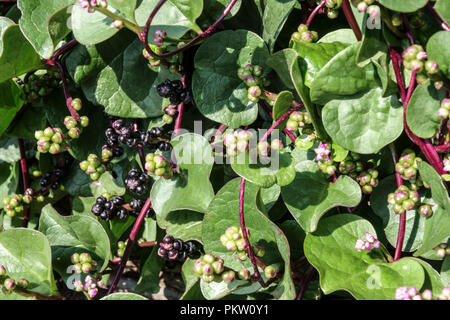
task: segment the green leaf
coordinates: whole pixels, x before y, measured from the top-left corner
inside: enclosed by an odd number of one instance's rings
[[[445,31],[439,31],[432,35],[428,41],[426,46],[426,50],[428,55],[428,60],[434,60],[438,63],[440,71],[442,71],[448,79],[450,76],[450,53],[447,49],[447,45],[450,40],[450,34]]]
[[[8,136],[12,136],[25,139],[31,139],[35,143],[36,141],[34,135],[35,131],[46,127],[47,121],[45,113],[45,109],[41,106],[41,102],[37,102],[32,104],[34,105],[23,107],[25,109],[21,115],[16,118],[14,125],[9,127],[6,133]],[[61,109],[61,105],[57,106]],[[58,122],[58,126],[60,125]]]
[[[180,38],[190,29],[191,29],[198,33],[201,31],[195,22],[197,18],[201,15],[203,8],[203,1],[179,0],[167,0],[153,19],[149,34],[152,35],[157,28],[167,31],[168,37],[175,38]],[[145,24],[149,15],[158,3],[158,0],[142,0],[135,11],[136,20],[142,28]]]
[[[108,192],[115,195],[124,195],[126,191],[127,190],[123,187],[119,186],[116,181],[112,176],[113,175],[109,172],[105,172],[100,176],[99,180],[93,181],[92,182],[90,186],[92,193],[94,197],[98,197],[102,194],[106,192]]]
[[[311,161],[304,161],[299,163],[295,167],[296,173],[295,180],[289,185],[282,187],[281,193],[284,201],[288,209],[303,229],[307,232],[314,232],[317,228],[318,223],[320,218],[330,209],[338,206],[352,207],[357,206],[361,199],[361,190],[358,184],[352,178],[345,176],[340,176],[335,183],[329,183],[325,175],[318,170],[317,164]]]
[[[0,65],[2,66],[0,70],[0,83],[5,81],[13,77],[21,75],[29,71],[42,68],[43,65],[39,56],[28,41],[24,37],[18,25],[8,18],[0,17],[0,35],[1,39],[0,44]]]
[[[318,41],[318,43],[326,43],[339,42],[350,45],[356,42],[357,42],[356,36],[355,35],[352,29],[340,29],[332,31],[326,34],[321,38]]]
[[[106,268],[111,257],[111,251],[109,239],[104,229],[98,221],[90,217],[83,215],[63,216],[59,215],[51,205],[48,205],[43,208],[39,223],[39,230],[48,237],[52,250],[55,270],[66,280],[71,273],[68,268],[72,264],[70,258],[72,254],[86,252],[90,253],[97,262],[99,271],[103,271]]]
[[[422,287],[419,291],[423,292],[423,291],[428,289],[432,291],[435,298],[441,293],[444,287],[443,283],[439,274],[432,266],[423,260],[416,258],[412,258],[420,264],[424,270],[425,275],[425,279],[424,283]]]
[[[439,175],[430,165],[425,162],[419,162],[419,169],[420,175],[423,179],[430,187],[433,201],[437,204],[437,208],[433,208],[433,214],[425,220],[425,231],[423,244],[414,254],[414,256],[419,256],[431,250],[439,244],[444,242],[450,235],[450,230],[448,227],[450,224],[450,204],[448,194],[444,185]]]
[[[246,226],[250,231],[249,239],[252,244],[262,246],[265,250],[264,260],[266,264],[272,265],[277,269],[282,269],[284,265],[285,272],[277,290],[273,293],[277,299],[293,299],[296,295],[290,273],[289,252],[289,246],[287,240],[281,230],[272,222],[257,208],[256,204],[259,188],[250,182],[246,182],[244,196],[244,213]],[[253,270],[249,260],[242,262],[228,252],[219,239],[228,227],[233,226],[240,227],[239,218],[239,197],[241,178],[236,178],[227,183],[218,193],[210,205],[204,219],[202,236],[205,252],[209,252],[216,256],[221,256],[224,260],[224,265],[238,272],[244,265],[248,270]],[[232,288],[234,282],[231,282],[228,288]],[[205,294],[205,290],[201,291]]]
[[[250,63],[254,65],[262,66],[266,72],[271,71],[265,66],[265,61],[269,54],[263,40],[257,35],[249,31],[243,30],[232,31],[228,30],[213,35],[202,44],[196,53],[194,62],[195,66],[192,85],[194,99],[199,110],[205,117],[233,128],[251,124],[256,120],[258,113],[258,104],[249,101],[246,85],[237,77],[237,71],[240,66]]]
[[[340,42],[322,43],[304,43],[299,41],[291,41],[290,46],[297,52],[299,56],[303,58],[306,63],[307,67],[305,78],[304,82],[306,86],[310,87],[319,71],[337,54],[349,46]]]
[[[142,44],[138,39],[128,42],[130,38],[128,33],[121,33],[118,37],[94,47],[78,47],[68,58],[67,64],[69,71],[76,82],[80,84],[87,99],[94,104],[104,106],[107,113],[120,117],[131,118],[137,118],[156,117],[162,114],[162,98],[156,93],[156,86],[169,77],[169,72],[164,68],[160,68],[158,73],[154,71],[148,66],[148,62],[142,55]],[[119,40],[119,44],[111,44]]]
[[[305,255],[310,263],[320,272],[320,286],[326,295],[338,290],[345,290],[357,299],[368,300],[394,299],[396,288],[403,286],[421,288],[425,278],[422,266],[414,258],[404,258],[392,263],[386,263],[380,248],[369,251],[358,252],[355,248],[356,239],[364,238],[366,232],[376,235],[375,230],[369,222],[358,216],[346,214],[340,214],[323,219],[316,232],[312,234],[307,234],[304,244]]]
[[[445,0],[438,0],[435,5],[434,8],[435,10],[444,21],[448,24],[450,23],[450,2],[449,2]]]
[[[418,10],[425,6],[428,1],[426,0],[404,0],[400,1],[396,0],[379,0],[380,4],[381,4],[389,9],[400,12],[413,12]]]
[[[169,213],[165,219],[161,219],[160,225],[163,225],[163,229],[166,229],[166,233],[170,234],[176,238],[180,238],[184,241],[191,240],[196,240],[201,242],[201,237],[203,218],[203,214],[199,212],[192,211],[186,210],[181,210],[179,211],[173,211]]]
[[[289,15],[293,9],[296,2],[296,0],[283,0],[281,1],[268,1],[264,9],[264,12],[262,20],[263,24],[263,31],[262,36],[264,40],[268,45],[270,52],[272,52],[276,41],[284,25],[287,20]]]
[[[56,295],[57,290],[55,281],[53,276],[52,265],[52,253],[50,247],[49,241],[42,233],[35,230],[21,228],[17,228],[4,231],[0,233],[0,248],[1,264],[6,268],[8,276],[17,281],[21,278],[25,278],[30,282],[28,290],[46,295]]]
[[[0,114],[2,115],[0,119],[0,137],[4,133],[14,119],[18,111],[23,107],[24,101],[22,90],[18,86],[13,80],[8,80],[0,84]]]
[[[365,93],[349,97],[344,100],[333,100],[327,103],[322,111],[322,118],[327,132],[338,144],[347,149],[358,153],[369,154],[378,152],[382,148],[398,138],[403,130],[403,108],[396,96],[382,97],[382,89],[378,88]]]
[[[395,248],[398,234],[400,216],[393,211],[392,205],[388,205],[387,200],[388,194],[394,192],[397,188],[396,180],[394,175],[390,175],[379,182],[379,185],[374,190],[370,197],[370,205],[376,215],[380,217],[382,221],[386,236],[390,244]],[[426,218],[417,213],[415,209],[406,211],[406,224],[404,240],[402,250],[408,252],[415,251],[421,246],[423,242],[425,222]],[[421,202],[429,202],[422,197],[421,198]]]
[[[145,297],[134,293],[119,292],[121,293],[113,293],[100,299],[101,300],[149,300]]]
[[[17,5],[20,10],[22,15],[19,21],[20,28],[25,36],[29,41],[40,56],[46,59],[51,57],[59,41],[70,33],[67,21],[70,15],[68,8],[74,2],[71,0],[44,0],[40,1],[26,0],[18,0]]]
[[[378,87],[375,67],[371,64],[361,68],[356,65],[356,55],[361,43],[355,43],[334,56],[320,71],[316,76],[311,86],[311,100],[315,103],[324,105],[331,100],[336,99],[345,99],[347,96],[362,92]]]
[[[276,72],[287,88],[291,89],[295,89],[291,77],[290,73],[291,67],[294,61],[298,55],[296,51],[292,49],[284,49],[277,52],[268,57],[266,61],[267,65],[276,71]]]
[[[4,162],[0,162],[0,199],[10,196],[16,192],[19,182],[19,166],[17,162],[11,163]],[[3,202],[0,202],[0,208],[3,208]]]
[[[370,23],[379,23],[375,20],[373,21],[370,19],[378,19],[381,24],[381,20],[380,16],[373,18],[369,17],[369,15],[365,15],[363,23],[364,27],[362,40],[356,58],[356,62],[359,67],[363,67],[369,64],[374,60],[378,60],[379,58],[387,53],[387,48],[385,40],[383,36],[382,29],[377,27]]]
[[[199,18],[198,24],[202,26],[210,25],[214,23],[217,19],[224,11],[226,7],[232,0],[205,0],[203,4],[203,10],[202,14]],[[230,19],[236,15],[241,7],[242,1],[238,0],[234,5],[229,14],[225,18],[225,20]]]
[[[431,138],[437,133],[440,127],[442,120],[438,115],[438,110],[440,107],[440,102],[444,99],[445,95],[444,90],[437,91],[433,84],[420,84],[415,90],[410,100],[406,114],[406,119],[409,127],[413,133],[422,138]]]
[[[286,220],[279,225],[280,229],[282,230],[287,238],[290,245],[290,249],[291,259],[294,261],[304,255],[303,248],[303,243],[306,236],[305,232],[298,223],[294,220]]]
[[[153,246],[151,253],[145,261],[142,267],[139,279],[135,291],[140,294],[149,295],[157,293],[160,289],[159,282],[159,275],[163,266],[163,260],[157,254],[159,246]]]
[[[74,196],[88,197],[93,196],[90,186],[92,182],[89,176],[83,171],[79,167],[79,162],[74,161],[67,175],[63,177],[61,183],[65,186],[65,190],[69,193]]]
[[[15,138],[7,138],[9,139],[4,139],[0,140],[0,160],[5,162],[12,163],[16,162],[17,161],[21,158],[18,144],[18,140]]]
[[[273,107],[273,119],[274,123],[277,120],[287,112],[291,109],[291,105],[294,99],[293,94],[289,91],[283,91],[278,94]],[[283,128],[279,126],[278,128],[281,130]]]
[[[442,281],[443,284],[448,287],[450,284],[450,255],[446,255],[446,256],[441,267],[441,273],[440,273]]]
[[[158,225],[164,220],[169,212],[182,209],[186,209],[201,212],[205,212],[214,195],[213,189],[209,179],[214,159],[212,155],[212,150],[206,138],[196,134],[189,133],[174,138],[171,142],[174,146],[173,151],[181,172],[168,180],[161,178],[154,183],[151,192],[152,205],[157,217]]]

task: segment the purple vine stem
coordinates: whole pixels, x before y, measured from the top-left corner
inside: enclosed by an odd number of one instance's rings
[[[238,0],[232,0],[227,6],[222,14],[210,27],[183,46],[173,51],[161,54],[157,54],[152,50],[148,44],[148,35],[151,24],[153,19],[162,6],[167,0],[160,0],[155,7],[149,16],[147,21],[143,32],[140,38],[143,43],[146,50],[153,58],[160,59],[166,59],[172,56],[184,51],[188,49],[200,41],[209,37],[212,33],[228,14],[231,10],[237,1]]]
[[[362,34],[357,22],[354,16],[348,0],[343,0],[342,2],[342,6],[344,13],[345,16],[358,41],[362,40]]]
[[[122,258],[119,266],[115,274],[112,282],[108,290],[107,295],[111,294],[115,290],[131,253],[131,250],[141,226],[148,211],[151,207],[151,200],[150,195],[146,201],[137,218],[130,233],[125,251]]]
[[[434,8],[429,1],[426,6],[426,7],[429,11],[433,17],[438,23],[442,28],[442,29],[446,31],[450,31],[450,26],[444,21],[442,19],[437,13]]]
[[[175,122],[174,129],[174,135],[176,136],[178,135],[181,128],[182,119],[184,107],[184,102],[181,102],[177,107],[178,115]],[[186,89],[187,88],[186,83],[186,78],[184,74],[182,74],[181,79],[182,84],[184,89]]]
[[[244,203],[245,183],[246,179],[241,178],[240,190],[239,195],[239,212],[240,224],[242,232],[243,237],[247,247],[247,251],[251,261],[254,271],[253,277],[258,280],[263,287],[267,286],[266,285],[263,280],[258,270],[257,263],[256,259],[250,244],[248,237],[247,230],[245,225],[244,212]]]
[[[316,7],[312,12],[308,18],[307,23],[306,21],[306,26],[309,27],[312,21],[321,8],[324,6],[325,2],[325,0],[322,0]]]
[[[303,297],[308,285],[311,280],[315,270],[310,264],[305,272],[303,279],[302,279],[300,287],[299,292],[295,300],[302,300]]]
[[[25,151],[23,139],[19,138],[18,141],[20,153],[20,159],[23,187],[24,193],[30,187],[29,182],[29,177],[27,164]],[[30,217],[30,209],[28,206],[24,211],[24,218],[22,226],[25,228],[27,228]]]
[[[273,130],[279,126],[291,113],[299,109],[298,107],[295,107],[291,109],[284,114],[272,124],[272,126],[268,129],[260,140],[260,142],[267,140],[267,139]]]
[[[296,137],[291,131],[286,128],[284,128],[283,131],[290,139],[294,144],[296,140]],[[269,108],[263,103],[265,102],[259,101],[260,106],[261,106],[266,113],[273,119],[273,115]]]

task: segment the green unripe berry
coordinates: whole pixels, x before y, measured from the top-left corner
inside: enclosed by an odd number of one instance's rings
[[[162,118],[165,124],[169,124],[173,123],[173,117],[172,117],[169,115],[168,114],[164,114]]]
[[[289,119],[286,124],[286,129],[288,129],[290,131],[294,131],[298,129],[298,122],[291,119]]]
[[[269,265],[270,266],[266,266],[264,270],[264,273],[267,278],[270,279],[274,278],[276,276],[276,272],[275,268]]]
[[[29,286],[29,282],[24,278],[22,278],[18,280],[17,285],[22,288],[25,289]]]
[[[100,174],[97,172],[92,173],[90,174],[90,178],[95,181],[99,179],[100,178]]]
[[[419,207],[418,211],[420,215],[425,217],[429,216],[432,212],[432,209],[430,205],[424,204]]]
[[[74,128],[69,129],[68,134],[70,138],[74,139],[78,139],[80,137],[81,131],[78,127],[74,127]]]
[[[106,171],[106,167],[104,165],[100,165],[100,166],[96,168],[96,172],[101,175],[103,173]]]
[[[47,127],[43,132],[45,137],[51,138],[53,136],[54,132],[52,128],[51,127]]]
[[[203,281],[209,283],[213,281],[215,277],[214,276],[213,274],[203,274],[201,278],[202,278]]]
[[[330,9],[328,10],[327,11],[327,17],[330,19],[336,19],[338,17],[339,13],[339,11],[335,9]]]
[[[36,130],[34,134],[36,140],[39,140],[45,136],[44,131],[42,130]]]
[[[91,256],[87,253],[83,253],[79,255],[79,259],[81,263],[88,263],[92,262],[92,260]]]
[[[81,162],[80,163],[79,165],[81,170],[86,171],[88,168],[90,164],[89,163],[87,160],[85,160]]]
[[[244,268],[242,268],[238,273],[238,275],[239,279],[244,280],[248,280],[250,277],[250,273],[248,269]]]
[[[57,154],[61,151],[61,147],[60,144],[54,143],[50,145],[49,152],[51,154]]]
[[[81,99],[77,98],[76,98],[71,101],[71,105],[76,111],[80,111],[82,107],[82,103]]]
[[[400,13],[396,13],[395,15],[394,13],[391,19],[391,23],[396,27],[398,27],[402,25],[403,24],[403,20],[401,15]]]
[[[204,263],[211,264],[215,261],[215,257],[211,254],[205,254],[202,259]]]
[[[80,125],[83,127],[87,127],[89,124],[89,118],[86,116],[81,116],[80,119]]]
[[[308,26],[304,24],[300,24],[298,27],[298,32],[302,33],[308,31]]]
[[[83,263],[81,267],[82,272],[84,273],[88,273],[90,272],[92,267],[90,263]]]
[[[16,214],[15,210],[6,210],[6,215],[11,218],[15,216]]]
[[[80,255],[78,253],[74,253],[71,257],[71,260],[72,264],[75,264],[80,262]]]
[[[373,187],[371,185],[367,184],[367,185],[362,186],[362,190],[364,194],[371,194],[373,190]]]
[[[44,202],[45,201],[45,197],[42,195],[39,196],[35,199],[39,202]]]
[[[222,276],[222,280],[226,283],[231,283],[235,278],[235,272],[231,270],[228,271],[223,273]]]
[[[8,278],[4,280],[3,286],[6,290],[11,291],[15,289],[16,285],[15,281],[13,279],[9,278]]]
[[[253,65],[252,71],[253,75],[257,77],[258,77],[262,76],[263,72],[263,68],[261,66],[255,65],[254,67]]]
[[[214,273],[219,274],[221,274],[223,272],[224,268],[223,261],[214,261],[211,265],[212,268]]]
[[[245,261],[248,257],[247,252],[243,251],[239,252],[238,252],[236,256],[240,261]]]

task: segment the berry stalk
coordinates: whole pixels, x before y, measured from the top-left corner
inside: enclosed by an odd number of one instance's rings
[[[125,251],[122,258],[119,266],[115,274],[112,282],[108,290],[107,295],[111,294],[115,290],[131,253],[131,250],[137,235],[143,222],[147,212],[151,206],[151,200],[150,195],[146,201],[139,214],[136,220],[130,233]]]
[[[343,0],[342,3],[342,7],[346,18],[356,37],[359,42],[362,38],[362,34],[360,29],[354,16],[350,6],[348,0]]]
[[[78,43],[79,42],[75,39],[73,39],[68,42],[55,51],[53,55],[48,59],[43,61],[45,64],[54,66],[55,65],[57,60],[60,60],[60,57],[66,52],[70,50],[75,47]]]
[[[130,30],[138,35],[142,34],[142,30],[139,26],[124,18],[117,15],[107,9],[108,8],[97,7],[96,6],[95,10],[98,11],[114,20],[115,21],[120,21],[123,26]]]
[[[444,21],[442,19],[437,13],[434,9],[430,2],[428,2],[426,6],[426,7],[436,21],[441,27],[442,29],[446,31],[450,31],[450,26]]]
[[[188,49],[197,43],[209,37],[219,24],[221,23],[231,10],[237,1],[238,0],[232,0],[227,6],[222,14],[208,29],[201,33],[185,45],[173,51],[165,53],[159,54],[155,53],[148,45],[148,35],[151,24],[158,11],[167,0],[160,0],[157,4],[154,9],[149,16],[147,21],[143,32],[141,36],[141,41],[143,42],[144,46],[147,51],[153,58],[160,59],[165,59],[184,51]]]
[[[309,27],[312,21],[321,8],[324,6],[325,2],[325,0],[322,0],[316,7],[312,12],[308,18],[306,24],[307,27]]]

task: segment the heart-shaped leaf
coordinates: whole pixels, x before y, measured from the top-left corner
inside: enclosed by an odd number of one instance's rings
[[[178,165],[181,171],[179,174],[175,174],[171,179],[167,180],[162,178],[156,181],[153,186],[151,192],[152,205],[157,217],[159,226],[166,217],[169,212],[182,209],[186,209],[201,212],[205,212],[214,195],[213,189],[209,179],[214,159],[212,154],[212,150],[207,140],[200,135],[188,133],[177,137],[170,142],[174,145],[173,151]]]
[[[321,38],[318,41],[318,43],[327,43],[340,42],[345,44],[349,44],[349,45],[354,43],[358,41],[357,40],[356,37],[352,29],[346,28],[348,29],[340,29],[332,31],[326,34]]]
[[[68,268],[72,264],[70,258],[72,254],[76,253],[87,252],[93,255],[94,260],[98,261],[98,267],[99,271],[103,271],[106,267],[111,257],[111,252],[109,239],[104,229],[98,221],[90,217],[84,215],[62,216],[57,213],[50,204],[43,208],[39,223],[39,230],[48,237],[51,246],[55,269],[65,280],[71,273]]]
[[[52,265],[52,254],[49,241],[44,234],[35,230],[19,228],[4,231],[0,233],[0,256],[1,264],[6,268],[8,276],[17,281],[21,278],[27,279],[30,282],[28,290],[46,295],[55,295],[57,291],[56,284],[53,276]],[[0,297],[4,294],[0,292]]]
[[[438,173],[428,164],[424,162],[419,162],[419,169],[420,175],[426,183],[430,186],[431,190],[432,198],[438,206],[434,209],[432,215],[426,219],[423,244],[413,255],[417,256],[421,255],[431,250],[438,245],[446,240],[450,235],[450,231],[448,227],[450,224],[450,203],[447,191]]]
[[[282,1],[267,1],[264,10],[264,14],[262,19],[263,25],[263,31],[262,36],[264,40],[268,45],[270,51],[272,51],[274,47],[276,41],[289,15],[293,9],[297,1],[293,0],[286,0]]]
[[[426,0],[404,0],[400,1],[396,0],[379,0],[380,3],[384,6],[392,10],[400,12],[412,12],[416,11],[425,6],[428,1]]]
[[[281,193],[284,202],[291,213],[303,229],[307,232],[315,232],[320,218],[329,210],[334,207],[341,206],[352,207],[357,205],[361,199],[361,190],[357,182],[346,176],[339,177],[335,183],[329,183],[325,175],[318,170],[317,164],[311,161],[303,161],[295,165],[296,174],[293,182],[286,186],[282,187]]]
[[[406,114],[406,119],[409,127],[413,133],[422,138],[431,138],[436,134],[440,127],[442,120],[438,115],[438,110],[440,107],[440,102],[444,99],[445,95],[444,90],[436,90],[432,84],[421,84],[415,89],[413,94],[411,97]]]
[[[250,182],[246,182],[244,196],[244,214],[246,227],[250,230],[249,242],[253,245],[261,245],[265,250],[264,260],[266,264],[273,265],[279,269],[284,268],[285,272],[278,287],[273,294],[279,299],[293,299],[295,296],[295,291],[289,270],[290,270],[289,247],[287,240],[281,230],[262,213],[256,206],[259,188]],[[233,226],[240,227],[239,218],[239,197],[241,178],[237,178],[230,181],[219,191],[209,207],[204,219],[202,235],[205,251],[214,255],[222,257],[226,266],[238,272],[242,268],[242,264],[251,271],[253,270],[251,264],[248,259],[242,262],[229,252],[221,243],[219,239],[228,227]],[[233,288],[233,282],[226,288]]]
[[[366,299],[375,300],[394,299],[396,288],[403,286],[421,288],[425,278],[424,271],[421,265],[414,258],[404,258],[392,263],[386,263],[380,248],[369,251],[358,252],[355,248],[356,239],[364,239],[366,231],[376,236],[375,230],[369,222],[358,216],[346,214],[340,214],[323,219],[316,232],[311,234],[307,234],[304,244],[305,255],[310,263],[320,272],[320,286],[326,295],[338,290],[345,290],[357,299]]]
[[[334,99],[341,99],[354,94],[367,91],[371,89],[379,86],[376,75],[376,71],[373,65],[369,64],[363,68],[356,66],[356,57],[360,44],[355,43],[333,57],[317,74],[311,86],[311,100],[315,103],[324,105],[328,102]]]
[[[399,137],[403,130],[403,109],[396,96],[382,97],[382,88],[377,88],[363,94],[348,97],[344,100],[333,100],[327,103],[322,111],[322,116],[324,124],[326,130],[333,140],[346,149],[359,153],[368,154],[375,153]]]
[[[194,99],[199,110],[204,116],[214,121],[222,123],[230,127],[235,128],[253,123],[258,115],[258,104],[248,101],[248,94],[246,86],[237,75],[237,71],[240,66],[250,63],[254,65],[262,66],[266,72],[271,71],[265,66],[265,61],[269,54],[263,40],[257,35],[249,31],[243,30],[232,31],[228,30],[216,34],[207,39],[200,47],[196,53],[194,62],[195,66],[192,85]]]
[[[274,154],[269,158],[265,159],[265,162],[258,161],[247,152],[238,155],[231,164],[231,166],[236,173],[247,180],[255,184],[264,188],[268,188],[275,184],[282,186],[287,185],[292,182],[295,176],[294,161],[288,152],[281,152],[278,154]]]
[[[178,211],[173,211],[169,213],[165,219],[160,219],[160,223],[166,231],[169,234],[176,238],[180,238],[184,241],[191,240],[196,240],[201,242],[201,237],[203,218],[203,214],[199,212],[192,211],[186,210],[182,210]]]
[[[306,61],[307,67],[305,77],[305,85],[310,87],[316,76],[319,71],[338,53],[345,49],[348,45],[340,42],[324,43],[306,43],[298,41],[292,40],[290,45],[298,54],[301,57]]]
[[[17,76],[24,74],[29,71],[42,68],[44,67],[39,56],[21,32],[20,27],[11,20],[5,17],[0,17],[0,65],[2,66],[0,69],[0,83]]]
[[[427,43],[426,48],[428,59],[433,60],[437,62],[441,71],[448,77],[450,77],[450,53],[447,49],[447,45],[450,40],[450,36],[448,32],[444,31],[439,31],[431,36]]]
[[[450,2],[449,2],[445,0],[437,0],[435,5],[434,8],[441,18],[448,24],[450,23]]]
[[[274,122],[282,116],[288,111],[291,109],[291,105],[294,99],[293,94],[289,91],[283,91],[278,94],[278,95],[274,103],[273,110],[272,114]],[[285,126],[282,126],[277,127],[281,130]]]
[[[3,115],[0,119],[0,136],[4,133],[11,123],[15,117],[17,113],[22,107],[24,103],[24,99],[22,91],[13,80],[8,80],[0,84],[0,113]]]
[[[70,16],[69,11],[70,5],[74,2],[71,0],[44,0],[40,1],[26,0],[18,0],[17,5],[22,14],[19,22],[21,30],[40,56],[46,59],[51,57],[59,41],[65,38],[70,32],[67,21]]]

